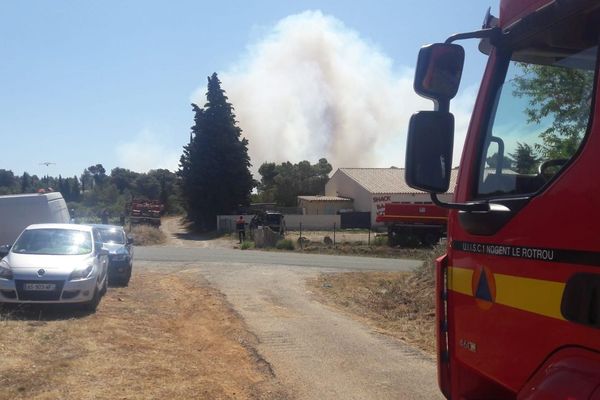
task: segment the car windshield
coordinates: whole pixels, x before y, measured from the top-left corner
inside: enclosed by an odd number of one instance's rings
[[[106,243],[125,244],[125,237],[123,231],[119,229],[115,228],[109,229],[101,229],[100,231],[102,242]]]
[[[67,229],[33,229],[24,231],[12,248],[12,252],[22,254],[68,255],[81,255],[90,253],[92,250],[92,244],[91,235],[89,232]]]
[[[265,219],[267,223],[272,224],[279,224],[280,220],[280,215],[276,214],[267,214]]]

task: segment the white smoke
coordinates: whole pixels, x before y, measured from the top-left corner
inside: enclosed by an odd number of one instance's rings
[[[171,171],[177,171],[180,154],[177,150],[166,150],[171,147],[164,139],[165,135],[160,136],[148,129],[144,129],[135,136],[126,142],[120,143],[116,146],[116,151],[118,166],[124,168],[137,172],[147,172],[152,169],[167,169]]]
[[[249,141],[249,152],[255,171],[264,162],[273,162],[309,160],[313,162],[324,156],[335,167],[376,167],[403,166],[408,120],[413,113],[421,109],[432,109],[432,103],[417,96],[413,90],[413,70],[406,67],[394,69],[392,60],[341,22],[318,11],[307,11],[280,20],[268,34],[257,43],[250,46],[245,57],[229,70],[219,74],[224,89],[233,105],[243,134]],[[205,104],[205,87],[194,92],[193,101],[200,105]],[[467,124],[460,122],[470,111],[471,99],[466,111],[457,114],[457,127]],[[455,158],[457,161],[461,150],[455,146]],[[458,145],[462,147],[462,139],[458,138]]]

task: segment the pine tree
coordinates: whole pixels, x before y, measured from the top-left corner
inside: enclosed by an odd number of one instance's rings
[[[25,171],[20,179],[20,192],[23,193],[28,193],[32,191],[32,177],[26,172]]]
[[[69,183],[68,178],[67,179],[63,179],[61,175],[59,175],[58,182],[58,190],[62,195],[66,202],[72,201],[71,191],[71,187]]]
[[[199,229],[215,229],[217,215],[234,213],[240,205],[249,205],[250,193],[255,184],[249,169],[251,165],[247,150],[248,141],[241,137],[241,129],[237,127],[233,108],[227,98],[216,73],[208,78],[207,102],[202,109],[193,103],[192,105],[195,115],[190,142],[184,148],[178,173],[181,179],[181,190],[188,217]]]
[[[72,201],[80,202],[81,198],[81,190],[79,182],[79,181],[76,175],[71,180],[71,189]]]

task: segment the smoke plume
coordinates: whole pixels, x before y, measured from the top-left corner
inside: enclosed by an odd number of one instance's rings
[[[403,166],[408,119],[418,109],[432,109],[432,103],[417,96],[412,89],[413,70],[406,67],[394,68],[392,60],[341,22],[318,11],[308,11],[281,19],[259,42],[249,46],[244,57],[230,69],[219,74],[224,89],[233,105],[243,134],[249,141],[249,151],[255,172],[263,162],[299,161],[304,160],[315,161],[325,156],[334,167],[376,167]],[[199,105],[204,105],[206,88],[199,88],[192,99]],[[457,116],[457,129],[463,116]],[[461,152],[455,147],[455,154]]]

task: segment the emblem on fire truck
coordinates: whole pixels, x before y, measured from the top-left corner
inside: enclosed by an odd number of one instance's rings
[[[496,295],[496,287],[493,273],[486,267],[482,266],[478,266],[475,270],[472,276],[472,292],[478,306],[483,309],[489,309],[495,301]]]

